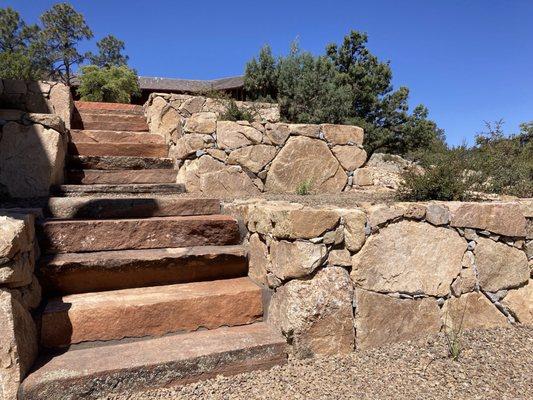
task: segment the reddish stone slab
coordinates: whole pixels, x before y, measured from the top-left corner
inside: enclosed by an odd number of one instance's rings
[[[207,246],[184,248],[108,251],[102,252],[57,254],[52,256],[41,257],[39,271],[40,282],[46,293],[67,294],[91,292],[191,282],[233,278],[246,276],[248,270],[245,248],[238,246]]]
[[[165,140],[163,136],[154,134],[134,132],[122,131],[98,130],[71,130],[70,135],[71,141],[77,143],[156,143],[165,144]]]
[[[232,326],[249,324],[260,320],[263,315],[261,289],[248,278],[241,278],[180,284],[68,295],[49,301],[42,315],[41,342],[44,347],[60,347],[83,342],[117,340],[126,338],[162,336],[169,333],[194,331],[200,328],[213,329],[223,326]]]
[[[125,156],[148,157],[168,157],[168,148],[166,144],[150,143],[78,143],[74,143],[70,142],[68,146],[69,153],[74,155],[95,156]]]
[[[141,105],[118,103],[92,102],[81,101],[75,101],[74,103],[75,109],[79,112],[96,112],[100,111],[105,112],[114,112],[116,113],[121,112],[140,115],[144,115],[144,111]]]
[[[95,400],[112,394],[129,393],[161,387],[184,384],[214,377],[220,374],[231,375],[249,371],[268,368],[286,363],[287,352],[285,339],[265,323],[257,323],[249,325],[211,330],[170,336],[136,342],[82,349],[70,350],[50,359],[43,358],[35,371],[24,380],[20,393],[20,399],[45,400],[53,399],[72,400],[79,399],[82,392],[85,399]]]
[[[240,237],[237,221],[232,217],[224,215],[211,215],[209,216],[193,216],[159,217],[140,219],[84,220],[71,220],[47,221],[40,225],[41,250],[47,253],[59,253],[133,249],[184,247],[210,245],[230,245],[239,243]]]
[[[74,129],[99,130],[126,131],[148,131],[149,129],[144,116],[140,115],[121,114],[113,113],[87,112],[80,112],[78,117],[73,119],[72,124]]]
[[[162,183],[158,184],[118,184],[96,185],[59,185],[52,187],[53,193],[64,196],[71,196],[75,197],[80,196],[105,196],[109,194],[124,196],[138,195],[139,194],[146,195],[148,194],[152,196],[157,195],[164,195],[185,193],[185,189],[183,184],[175,184]]]
[[[82,197],[55,197],[49,198],[44,210],[47,217],[63,219],[101,219],[132,218],[170,216],[210,215],[220,213],[221,209],[220,200],[216,199],[169,197],[170,196],[145,198],[135,197]]]
[[[87,185],[100,184],[125,184],[148,183],[175,183],[177,174],[177,171],[172,169],[149,169],[145,170],[73,170],[67,171],[67,181],[72,184],[83,184]]]
[[[133,169],[174,169],[174,161],[172,158],[158,157],[143,157],[121,156],[82,156],[70,155],[67,159],[67,166],[73,169],[89,169],[110,170]]]

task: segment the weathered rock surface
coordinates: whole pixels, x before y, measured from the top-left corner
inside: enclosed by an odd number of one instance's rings
[[[487,203],[469,203],[462,204],[453,212],[451,220],[451,226],[466,228],[464,227],[486,230],[499,235],[524,237],[526,234],[526,220],[522,212],[519,204]]]
[[[269,144],[279,146],[284,144],[290,135],[290,131],[288,125],[283,123],[277,123],[275,124],[266,124],[265,136],[264,141]]]
[[[345,249],[341,249],[343,250],[331,250],[328,257],[327,262],[327,264],[331,266],[335,266],[350,267],[351,265],[351,256],[349,251]]]
[[[366,239],[365,229],[366,221],[366,217],[365,213],[359,210],[350,210],[347,212],[343,212],[342,215],[344,223],[345,231],[345,246],[349,251],[356,252],[360,250],[364,244]]]
[[[309,182],[312,192],[333,193],[342,191],[347,181],[347,176],[337,160],[324,142],[306,137],[291,137],[273,161],[266,179],[266,190],[271,192],[294,193],[301,184]]]
[[[227,196],[250,195],[258,195],[260,190],[246,173],[238,166],[226,166],[221,170],[214,172],[205,173],[200,175],[199,184],[199,191],[208,195],[222,197]]]
[[[320,126],[326,140],[330,143],[334,145],[339,145],[354,144],[361,145],[363,144],[364,132],[362,128],[355,126],[343,125],[327,124],[323,124]]]
[[[450,214],[448,209],[446,206],[437,204],[429,204],[426,208],[426,220],[430,223],[437,226],[444,225],[448,224],[450,220]]]
[[[448,229],[434,227],[428,224],[408,221],[402,221],[382,229],[379,233],[371,236],[360,251],[353,258],[353,267],[351,275],[355,285],[363,289],[381,292],[387,292],[422,293],[435,296],[442,296],[449,293],[450,285],[460,272],[462,258],[467,246],[466,242],[455,232]]]
[[[533,280],[530,280],[528,284],[518,289],[509,291],[501,303],[511,311],[511,312],[520,323],[528,325],[533,325]]]
[[[311,279],[303,281],[297,280],[292,280],[277,290],[272,299],[269,314],[269,322],[280,329],[285,336],[293,343],[292,351],[297,358],[304,358],[316,355],[330,355],[347,354],[353,351],[355,337],[354,333],[352,308],[353,290],[347,270],[337,267],[328,267],[321,270]]]
[[[177,159],[184,159],[194,154],[198,151],[206,149],[214,146],[214,142],[213,138],[209,135],[201,134],[194,134],[190,133],[183,136],[176,141],[176,145],[171,147],[169,151],[169,155]]]
[[[526,256],[524,252],[515,248],[502,243],[496,242],[490,239],[479,238],[478,243],[474,251],[480,285],[482,289],[491,292],[496,292],[503,289],[507,289],[519,286],[527,282],[529,278],[529,270]]]
[[[304,277],[310,274],[323,263],[327,254],[326,246],[322,244],[315,244],[304,241],[296,241],[292,242],[284,241],[272,241],[270,245],[270,250],[271,272],[282,280]]]
[[[216,114],[212,112],[202,112],[200,113],[194,114],[186,120],[184,128],[185,132],[201,134],[211,134],[215,132],[217,128]]]
[[[353,171],[360,167],[365,163],[367,156],[366,151],[356,146],[349,146],[335,145],[331,150],[344,169],[348,171]]]
[[[174,166],[174,160],[167,157],[156,158],[152,157],[139,157],[117,156],[78,156],[72,155],[67,157],[67,161],[68,167],[78,169],[118,170],[123,169],[172,169]]]
[[[37,331],[33,319],[29,313],[12,295],[9,291],[0,288],[0,398],[8,400],[17,399],[17,393],[19,385],[31,367],[37,355],[38,350],[37,341]]]
[[[234,165],[240,165],[254,173],[259,173],[274,157],[277,151],[275,147],[261,144],[257,145],[249,146],[237,149],[231,152],[228,158],[227,163]]]
[[[356,349],[364,349],[382,346],[397,342],[418,339],[439,332],[442,324],[440,316],[440,310],[435,299],[430,298],[413,300],[409,299],[401,299],[357,289],[355,297],[356,303],[355,323],[356,331]]]
[[[480,292],[474,292],[465,294],[458,298],[453,297],[446,301],[442,309],[444,322],[446,327],[455,331],[470,329],[486,329],[501,326],[508,326],[509,324],[506,317]]]
[[[62,183],[64,163],[66,148],[66,136],[54,130],[45,128],[41,125],[31,125],[27,126],[10,121],[1,128],[0,141],[0,186],[4,186],[10,196],[17,198],[23,198],[47,196],[51,185]]]
[[[263,243],[258,234],[255,233],[250,236],[248,248],[249,266],[248,276],[255,282],[263,285],[267,285],[267,275],[269,267],[269,258],[267,245]]]
[[[100,184],[127,184],[160,183],[174,183],[176,180],[177,171],[170,169],[157,169],[135,170],[71,170],[67,171],[68,182],[72,184],[97,185]]]
[[[226,149],[236,149],[242,147],[261,143],[262,139],[262,133],[256,129],[249,125],[239,123],[231,121],[218,121],[216,129],[217,135],[217,143],[219,148]]]

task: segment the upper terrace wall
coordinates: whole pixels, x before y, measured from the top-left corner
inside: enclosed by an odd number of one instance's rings
[[[67,141],[68,129],[73,108],[73,104],[69,88],[61,83],[53,82],[30,82],[2,79],[0,83],[0,200],[7,198],[27,198],[47,196],[51,185],[62,183]]]
[[[170,145],[170,155],[176,159],[179,166],[178,183],[183,183],[189,192],[201,192],[216,196],[247,194],[251,195],[263,192],[294,193],[301,185],[308,184],[312,193],[335,193],[352,188],[354,172],[366,162],[366,152],[362,149],[363,129],[353,126],[323,124],[319,125],[305,124],[289,124],[279,122],[279,109],[277,105],[266,103],[236,102],[240,108],[251,110],[255,117],[254,122],[240,121],[236,122],[220,120],[226,108],[223,101],[199,96],[152,94],[145,106],[150,131],[164,136]]]
[[[397,203],[390,205],[363,204],[359,207],[343,208],[332,206],[305,206],[301,204],[260,200],[237,201],[223,205],[226,212],[242,220],[249,248],[249,276],[272,293],[267,319],[286,336],[296,357],[339,354],[401,341],[421,339],[447,328],[456,330],[512,325],[518,323],[533,324],[533,201],[498,203]]]

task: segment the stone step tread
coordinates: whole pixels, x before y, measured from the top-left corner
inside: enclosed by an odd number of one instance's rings
[[[122,144],[104,142],[94,143],[76,143],[70,142],[68,145],[68,151],[71,155],[94,156],[124,156],[147,157],[168,157],[168,146],[163,143],[120,143]]]
[[[85,253],[67,253],[41,257],[39,271],[40,284],[47,293],[68,294],[132,288],[231,278],[246,276],[248,271],[246,255],[246,249],[241,245],[231,245],[227,246],[204,246],[177,248],[109,251]]]
[[[73,294],[49,300],[41,316],[41,342],[44,347],[50,348],[61,347],[87,342],[118,340],[129,338],[155,337],[173,333],[194,331],[200,329],[213,329],[223,326],[243,325],[258,322],[263,316],[261,288],[246,277],[240,278],[149,287],[134,288],[101,292]]]
[[[111,394],[130,393],[153,388],[184,384],[221,375],[231,375],[259,369],[265,369],[286,363],[287,357],[286,343],[282,336],[265,323],[256,323],[250,325],[195,332],[146,340],[141,343],[136,342],[67,351],[52,358],[44,358],[37,363],[39,367],[22,382],[21,399],[55,399],[72,400],[80,398],[80,393],[84,393],[84,398],[94,400]]]
[[[62,253],[103,251],[110,250],[147,249],[212,245],[232,245],[240,243],[240,234],[237,221],[230,215],[181,216],[119,219],[91,220],[49,220],[38,225],[39,234],[41,239],[40,246],[42,251],[49,254]]]
[[[72,129],[70,132],[70,138],[71,142],[82,143],[97,143],[101,142],[114,143],[165,143],[164,137],[160,135],[141,132],[129,131],[96,130],[82,130]]]
[[[67,166],[73,169],[94,169],[101,170],[142,169],[174,169],[174,161],[172,158],[164,157],[146,157],[124,156],[85,156],[69,155],[67,158]]]
[[[107,195],[111,194],[118,195],[147,194],[167,195],[185,193],[184,185],[175,183],[171,184],[166,184],[125,184],[92,185],[59,185],[52,187],[52,193],[65,196],[76,196],[94,194]]]
[[[129,113],[139,115],[144,115],[144,111],[143,106],[139,105],[120,103],[93,102],[82,101],[74,101],[75,110],[79,112],[106,112],[125,113]]]
[[[179,216],[220,214],[221,210],[221,203],[219,199],[199,198],[188,198],[164,196],[147,198],[127,197],[54,197],[49,198],[44,209],[44,215],[50,218],[67,219],[105,219],[128,218],[137,218],[161,216]]]
[[[154,183],[175,183],[178,171],[171,169],[157,169],[135,170],[92,170],[67,170],[66,177],[68,183],[75,184],[91,185],[98,184],[121,184]]]

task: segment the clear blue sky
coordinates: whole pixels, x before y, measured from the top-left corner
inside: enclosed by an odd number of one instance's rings
[[[391,61],[395,87],[405,85],[411,89],[410,105],[424,103],[430,110],[430,116],[445,130],[449,144],[460,144],[464,139],[471,144],[475,134],[483,129],[483,121],[504,118],[507,132],[517,132],[519,122],[533,120],[533,0],[387,0],[317,1],[313,0],[283,1],[273,0],[258,2],[254,1],[114,0],[70,1],[86,18],[95,35],[96,40],[110,33],[124,40],[131,64],[141,75],[198,79],[208,79],[242,74],[246,62],[266,43],[270,43],[276,54],[286,53],[291,41],[298,37],[302,49],[320,54],[328,42],[339,42],[351,28],[368,32],[370,49],[382,59]],[[27,22],[36,22],[40,14],[57,1],[47,0],[0,0],[1,7],[11,6],[18,10]],[[95,43],[86,43],[82,49],[92,49]]]

